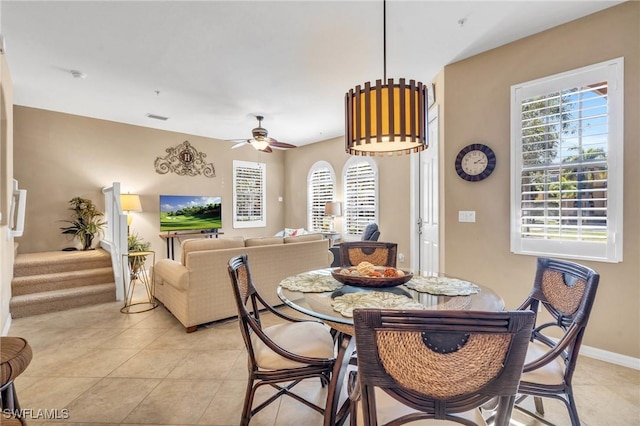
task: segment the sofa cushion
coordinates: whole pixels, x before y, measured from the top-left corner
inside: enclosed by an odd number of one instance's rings
[[[245,240],[245,246],[248,247],[257,246],[270,245],[279,244],[283,244],[283,238],[279,237],[261,237],[259,238],[250,238]]]
[[[221,238],[211,238],[189,239],[182,242],[182,256],[181,260],[183,265],[185,264],[186,256],[189,252],[197,251],[210,250],[233,248],[244,247],[245,245],[244,239],[241,235],[237,237]]]
[[[310,241],[314,241],[323,239],[323,236],[320,234],[304,234],[306,235],[302,235],[287,237],[284,238],[284,243],[296,243]]]

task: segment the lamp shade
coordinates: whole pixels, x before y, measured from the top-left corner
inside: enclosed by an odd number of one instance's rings
[[[411,79],[407,85],[405,79],[401,78],[397,84],[393,79],[388,79],[386,84],[382,84],[382,80],[377,80],[373,87],[370,82],[365,83],[363,88],[359,85],[345,94],[345,136],[346,152],[353,155],[374,155],[378,153],[412,153],[421,151],[427,148],[426,124],[427,120],[426,99],[426,87],[421,83]]]
[[[135,194],[121,194],[120,196],[121,206],[123,211],[132,212],[142,212],[142,208],[140,199],[139,195]]]
[[[341,216],[341,203],[339,202],[327,202],[325,205],[325,215],[330,216]]]
[[[257,150],[262,150],[266,149],[269,145],[268,141],[263,137],[259,138],[261,139],[254,138],[250,140],[250,144]]]

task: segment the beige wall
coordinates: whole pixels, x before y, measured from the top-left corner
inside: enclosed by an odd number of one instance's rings
[[[451,275],[470,278],[495,289],[504,297],[507,308],[515,308],[524,300],[532,285],[536,259],[530,256],[512,255],[509,244],[510,172],[510,85],[621,56],[625,57],[625,228],[624,263],[583,262],[602,273],[601,284],[585,339],[585,345],[635,358],[640,357],[640,251],[638,214],[640,173],[637,166],[640,160],[638,119],[639,115],[640,2],[629,2],[446,67],[435,79],[436,101],[440,108],[441,226],[441,270]],[[399,157],[374,157],[380,172],[380,210],[381,240],[399,242],[399,250],[407,255],[405,267],[409,266],[410,214],[409,204],[411,171],[409,156]],[[288,152],[285,159],[287,206],[286,226],[299,227],[306,225],[306,180],[309,169],[314,162],[324,160],[333,165],[338,178],[338,200],[342,199],[341,173],[348,156],[344,152],[344,143],[342,137]],[[454,159],[461,148],[475,141],[487,142],[497,154],[498,164],[493,174],[483,182],[471,183],[461,180],[454,170]],[[476,210],[476,223],[458,223],[458,210]]]
[[[9,211],[13,173],[13,132],[12,83],[5,55],[0,53],[0,186],[0,202],[2,218],[0,222],[0,275],[1,279],[0,290],[0,334],[4,334],[7,330],[9,315],[9,303],[11,295],[10,283],[13,276],[14,244],[14,238],[8,238],[8,229]]]
[[[535,257],[510,254],[509,219],[510,215],[510,85],[623,56],[625,64],[624,262],[618,263],[584,262],[601,273],[601,283],[585,339],[587,345],[637,358],[640,357],[640,293],[639,192],[640,172],[638,166],[640,155],[639,146],[640,2],[629,2],[621,5],[496,49],[446,67],[444,73],[445,85],[444,132],[444,158],[445,270],[448,274],[470,277],[497,290],[504,297],[508,308],[516,308],[530,289],[535,267]],[[465,182],[457,177],[453,165],[459,149],[477,140],[490,145],[496,153],[498,162],[494,173],[484,181],[476,183]],[[458,210],[476,210],[476,223],[457,223]]]
[[[380,201],[379,212],[380,241],[398,242],[398,253],[404,254],[406,260],[402,263],[398,263],[398,267],[407,268],[411,265],[409,220],[411,196],[410,185],[410,156],[405,155],[395,156],[372,157],[378,168]],[[307,227],[307,176],[312,165],[318,161],[326,161],[332,165],[336,174],[337,185],[336,196],[336,201],[343,201],[342,173],[345,163],[351,157],[345,153],[344,137],[340,137],[323,142],[302,147],[288,151],[285,158],[285,167],[287,176],[285,186],[287,200],[286,227]],[[342,218],[337,218],[335,224],[336,231],[342,232]]]
[[[639,335],[640,267],[638,210],[639,198],[639,77],[640,3],[629,2],[621,5],[446,67],[436,78],[436,101],[440,107],[441,155],[441,208],[442,270],[449,274],[472,278],[495,289],[504,297],[508,308],[516,307],[530,290],[535,266],[534,257],[512,255],[509,249],[509,92],[512,84],[621,56],[625,57],[625,226],[624,263],[588,263],[602,274],[601,286],[585,341],[587,345],[636,358],[640,357]],[[70,244],[59,233],[60,220],[67,217],[67,200],[76,195],[90,197],[102,204],[100,188],[120,180],[123,190],[142,194],[144,212],[135,215],[133,229],[153,243],[153,247],[163,256],[164,246],[158,235],[158,194],[162,192],[190,194],[200,192],[223,195],[225,230],[229,235],[271,235],[283,227],[306,227],[306,178],[313,162],[324,160],[333,165],[338,179],[338,200],[342,200],[342,167],[349,157],[345,154],[342,137],[288,151],[265,155],[246,148],[231,151],[227,142],[19,107],[15,107],[15,175],[29,192],[28,211],[25,236],[19,240],[23,251],[57,250]],[[406,259],[404,267],[410,266],[410,202],[411,156],[375,157],[380,173],[380,214],[381,240],[397,242]],[[231,163],[233,159],[268,162],[268,227],[245,231],[231,229]],[[217,175],[214,179],[181,177],[155,174],[152,161],[166,149],[187,139],[215,164]],[[493,175],[485,181],[477,183],[464,182],[455,175],[453,164],[458,150],[472,141],[484,141],[497,152],[498,165]],[[457,210],[476,210],[478,222],[471,224],[457,222]],[[283,204],[276,201],[279,195],[285,196]],[[3,271],[3,292],[7,288]]]
[[[15,174],[20,182],[20,186],[28,191],[27,211],[24,236],[20,238],[19,253],[57,250],[76,244],[60,233],[61,221],[70,218],[68,202],[74,196],[90,197],[103,211],[104,201],[101,189],[119,181],[123,192],[140,193],[143,212],[133,214],[132,230],[151,243],[159,259],[166,256],[165,243],[159,236],[159,194],[208,195],[223,197],[223,231],[226,235],[258,236],[272,235],[282,229],[284,222],[284,203],[278,202],[278,196],[284,196],[284,152],[276,150],[273,154],[260,153],[249,146],[231,150],[232,143],[223,141],[30,108],[15,106]],[[267,228],[232,229],[232,164],[233,160],[264,162],[267,166]],[[171,173],[162,175],[155,172],[154,159],[166,156],[165,149],[181,144],[186,139],[199,151],[207,154],[206,160],[214,164],[216,174],[215,178],[181,176]]]

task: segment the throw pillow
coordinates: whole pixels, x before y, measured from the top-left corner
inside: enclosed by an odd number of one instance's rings
[[[285,228],[284,233],[284,237],[286,237],[302,235],[306,234],[306,230],[303,228]]]

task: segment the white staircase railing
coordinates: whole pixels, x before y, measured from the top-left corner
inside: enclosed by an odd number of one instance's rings
[[[127,232],[127,216],[122,211],[120,201],[120,183],[115,181],[111,187],[102,189],[105,199],[105,213],[106,223],[103,238],[100,243],[101,247],[111,254],[112,263],[114,275],[114,280],[116,284],[116,298],[120,301],[124,300],[126,292],[125,286],[127,283],[123,281],[122,270],[123,254],[128,253]]]

